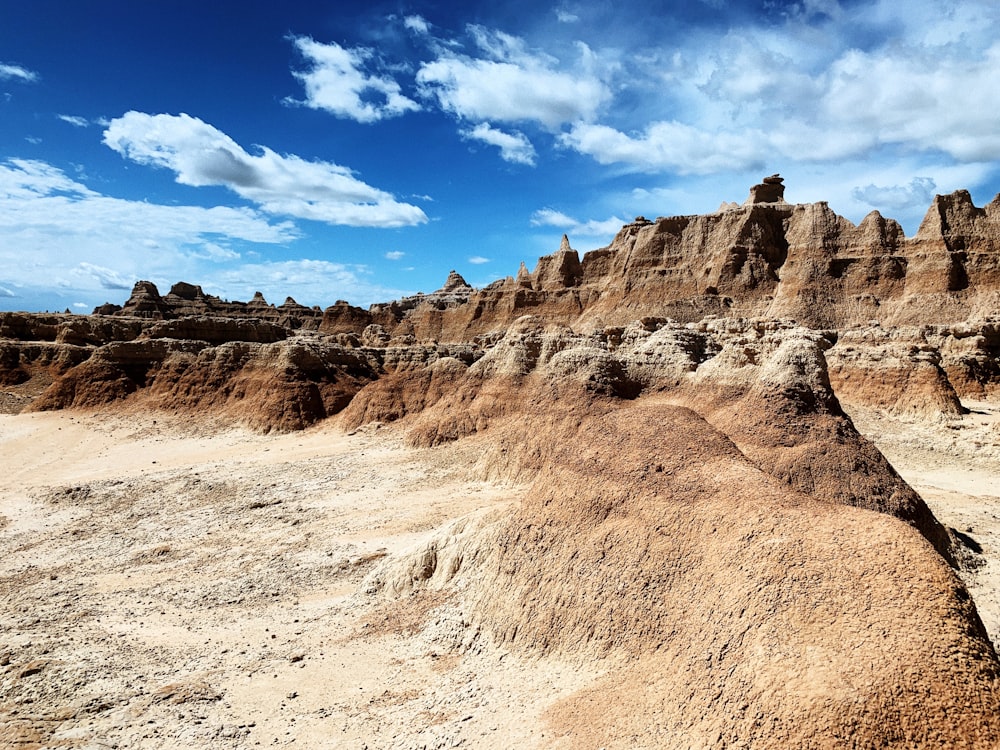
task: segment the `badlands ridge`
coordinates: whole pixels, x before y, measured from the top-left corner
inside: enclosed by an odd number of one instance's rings
[[[447,602],[458,614],[448,653],[501,652],[526,660],[616,665],[548,710],[549,739],[530,738],[535,747],[1000,747],[1000,661],[960,573],[979,562],[967,536],[943,524],[848,415],[859,412],[942,426],[1000,397],[1000,198],[979,209],[965,191],[936,197],[916,235],[907,239],[898,223],[873,212],[856,227],[824,204],[789,204],[777,175],[753,187],[745,204],[725,204],[713,215],[634,220],[607,247],[579,256],[568,241],[535,266],[476,291],[453,271],[440,291],[361,309],[341,301],[327,308],[223,301],[183,282],[164,294],[141,280],[123,306],[104,305],[89,316],[0,313],[0,410],[21,415],[53,410],[236,423],[259,433],[280,434],[330,425],[345,433],[402,436],[410,446],[465,455],[470,477],[518,490],[516,502],[444,518],[407,550],[366,561],[355,591],[371,607],[405,610],[416,602]],[[414,634],[436,622],[430,613],[412,624]],[[996,423],[987,438],[1000,445]]]

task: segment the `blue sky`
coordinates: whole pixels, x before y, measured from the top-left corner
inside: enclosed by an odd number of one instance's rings
[[[993,1],[776,1],[598,2],[270,2],[6,0],[0,4],[0,310],[89,310],[104,301],[123,302],[137,278],[154,280],[164,292],[177,280],[193,282],[226,299],[248,300],[258,289],[275,304],[290,295],[302,304],[326,306],[341,298],[362,305],[439,287],[452,267],[479,287],[557,249],[563,232],[580,252],[603,246],[632,217],[712,212],[724,201],[744,201],[750,185],[774,171],[785,175],[789,202],[824,201],[856,223],[875,208],[914,233],[934,194],[967,188],[980,206],[1000,191],[1000,8]]]

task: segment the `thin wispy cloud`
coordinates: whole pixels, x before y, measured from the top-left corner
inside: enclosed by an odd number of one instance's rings
[[[39,76],[37,73],[19,65],[7,63],[0,63],[0,80],[13,80],[25,83],[32,83],[39,80]]]
[[[405,252],[401,251],[389,251],[384,254],[385,258],[392,261],[396,261],[400,260],[405,256]]]
[[[461,131],[462,138],[479,141],[498,148],[502,159],[509,162],[529,166],[534,166],[537,155],[533,146],[524,134],[517,131],[507,132],[494,128],[487,123],[481,123],[473,128]]]
[[[363,305],[399,298],[406,295],[406,291],[385,286],[379,283],[369,267],[359,264],[349,264],[312,259],[267,262],[249,263],[213,275],[213,282],[242,299],[250,299],[255,291],[260,291],[271,301],[283,301],[285,296],[290,294],[299,302],[305,304],[311,300],[349,299],[352,303]]]
[[[135,280],[125,277],[115,270],[87,262],[82,262],[73,270],[75,274],[96,280],[103,289],[128,291],[132,289]]]
[[[116,198],[99,193],[65,174],[62,170],[41,161],[16,159],[0,163],[0,231],[5,241],[0,247],[0,260],[5,283],[25,287],[44,285],[51,287],[96,290],[130,288],[136,279],[162,272],[173,275],[197,271],[199,257],[222,239],[254,245],[288,244],[300,235],[289,222],[274,223],[251,209],[165,205]]]
[[[348,226],[397,227],[427,222],[426,214],[416,206],[398,201],[389,193],[370,186],[355,177],[350,169],[330,162],[306,160],[294,155],[280,155],[264,146],[258,147],[259,153],[251,155],[223,132],[197,118],[186,115],[152,115],[133,111],[113,120],[104,133],[104,143],[133,162],[175,171],[177,183],[196,187],[222,186],[256,204],[267,213]]]
[[[402,93],[400,85],[391,77],[368,69],[379,64],[374,49],[362,47],[347,48],[335,43],[320,43],[308,37],[294,37],[292,41],[308,66],[306,70],[292,72],[304,85],[306,97],[303,101],[289,100],[312,108],[326,111],[338,117],[369,123],[421,109],[419,104]],[[411,29],[418,23],[411,19],[407,24]]]
[[[90,126],[90,121],[84,117],[60,114],[56,118],[73,126],[82,128]]]
[[[480,265],[490,263],[491,261],[490,259],[482,256],[475,255],[468,258],[467,262],[474,265]]]
[[[595,220],[581,221],[571,217],[566,214],[550,208],[545,208],[534,212],[530,220],[531,226],[550,226],[564,231],[568,235],[592,238],[612,238],[626,222],[622,219],[614,216],[602,221]]]

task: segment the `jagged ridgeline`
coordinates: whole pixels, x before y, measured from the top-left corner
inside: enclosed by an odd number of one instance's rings
[[[182,283],[161,297],[154,285],[141,281],[122,308],[101,307],[94,316],[0,315],[0,380],[7,410],[72,408],[139,409],[227,417],[261,430],[296,430],[335,415],[342,429],[389,422],[414,445],[431,447],[462,439],[476,444],[481,476],[529,485],[525,500],[512,510],[466,518],[432,536],[412,555],[389,559],[367,582],[371,595],[390,599],[428,588],[448,589],[461,605],[468,636],[526,653],[613,658],[616,667],[596,688],[563,704],[552,720],[571,723],[582,747],[601,747],[611,737],[637,737],[655,747],[1000,747],[1000,662],[959,577],[953,540],[921,499],[857,430],[842,405],[852,403],[924,419],[946,419],[962,410],[960,397],[996,398],[1000,376],[1000,201],[977,209],[966,192],[937,197],[915,237],[906,239],[898,224],[873,212],[857,227],[822,204],[787,204],[780,176],[755,185],[744,205],[725,204],[713,215],[634,220],[607,247],[578,256],[569,241],[528,269],[476,291],[453,271],[441,290],[363,309],[340,301],[323,311],[295,304],[227,303]]]

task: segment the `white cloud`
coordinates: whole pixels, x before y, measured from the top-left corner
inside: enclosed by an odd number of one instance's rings
[[[240,253],[228,247],[212,242],[202,242],[197,251],[192,253],[193,256],[207,260],[217,262],[221,262],[239,259],[241,257]]]
[[[983,0],[960,0],[946,4],[925,0],[903,4],[889,0],[849,5],[827,0],[810,0],[799,4],[775,5],[759,21],[718,32],[710,27],[689,29],[678,45],[637,47],[627,60],[628,69],[616,94],[619,103],[642,102],[642,107],[608,107],[602,117],[572,123],[557,142],[604,165],[617,165],[629,171],[709,174],[761,169],[767,162],[834,164],[853,159],[891,159],[920,153],[931,159],[942,152],[960,163],[1000,161],[1000,134],[994,113],[1000,109],[1000,92],[994,72],[1000,67],[1000,43],[995,38],[1000,22],[1000,6]]]
[[[86,127],[91,123],[85,118],[78,116],[59,114],[57,118],[76,127]]]
[[[428,219],[421,209],[410,204],[398,202],[391,194],[368,185],[356,178],[349,169],[330,162],[308,161],[293,155],[282,156],[265,147],[259,147],[260,154],[250,154],[224,133],[199,119],[186,115],[152,115],[133,111],[111,121],[104,134],[104,144],[137,163],[174,170],[178,183],[194,186],[220,185],[257,204],[268,213],[320,221],[337,225],[377,227],[398,227],[424,223]]]
[[[907,185],[897,185],[882,187],[872,184],[852,189],[852,197],[869,205],[881,209],[902,209],[917,206],[926,209],[930,204],[935,193],[936,183],[931,177],[916,177]]]
[[[0,63],[0,80],[17,80],[28,83],[36,82],[39,78],[38,74],[19,65]]]
[[[122,275],[118,272],[112,269],[86,262],[80,262],[72,272],[78,275],[91,278],[97,280],[103,289],[112,290],[123,290],[127,291],[132,289],[134,285],[134,279]]]
[[[384,254],[384,256],[386,259],[394,261],[402,259],[406,254],[402,251],[389,251]]]
[[[487,123],[482,123],[469,130],[464,130],[460,133],[464,138],[478,140],[499,148],[501,153],[501,158],[509,162],[530,166],[534,166],[537,154],[531,142],[521,133],[517,131],[509,133],[493,128]]]
[[[404,27],[418,34],[425,35],[430,32],[430,25],[421,15],[411,15],[404,18]]]
[[[538,210],[532,215],[531,222],[531,226],[551,226],[563,229],[568,229],[576,226],[579,222],[565,214],[552,209],[547,208]]]
[[[933,55],[924,47],[868,53],[848,51],[832,65],[827,75],[828,83],[822,102],[825,113],[842,129],[864,129],[875,133],[880,143],[901,144],[923,151],[941,150],[961,161],[980,161],[1000,159],[1000,136],[994,114],[1000,107],[1000,87],[996,87],[996,71],[1000,62],[1000,43],[996,43],[972,56],[967,50],[938,49]]]
[[[564,234],[592,238],[613,237],[622,227],[627,222],[614,216],[602,221],[590,220],[583,222],[550,208],[546,208],[535,211],[532,216],[530,222],[532,226],[550,226],[563,230]]]
[[[356,305],[366,305],[378,302],[386,302],[406,296],[409,292],[383,286],[370,280],[371,270],[363,265],[352,265],[312,259],[265,262],[257,264],[246,264],[211,275],[205,288],[219,287],[236,299],[250,299],[255,291],[261,291],[267,299],[279,303],[288,295],[303,305],[330,304],[337,299],[345,299]]]
[[[761,167],[765,164],[763,156],[769,152],[768,135],[762,131],[727,132],[707,132],[696,127],[675,121],[651,123],[640,135],[632,136],[605,125],[593,124],[578,124],[559,138],[561,144],[592,157],[601,164],[625,164],[637,171],[676,171],[682,174],[738,170]]]
[[[103,301],[107,289],[127,289],[139,278],[162,277],[167,284],[182,278],[202,278],[202,259],[224,243],[285,244],[299,237],[296,228],[288,222],[272,223],[252,209],[166,205],[120,199],[100,194],[68,176],[62,170],[40,161],[15,159],[0,163],[0,266],[5,274],[4,283],[24,298],[26,289],[45,290],[46,295],[62,289],[72,290],[75,301],[91,296],[93,306]]]
[[[461,118],[481,122],[537,122],[554,131],[566,123],[592,119],[612,97],[609,87],[589,68],[592,58],[588,47],[578,44],[579,60],[574,70],[562,70],[555,58],[528,50],[522,39],[472,25],[468,30],[484,57],[472,57],[445,51],[436,59],[421,65],[415,79],[426,97],[434,97],[442,109]]]
[[[491,262],[491,260],[482,256],[472,256],[467,259],[467,262],[471,264],[478,265],[485,264]]]
[[[293,42],[310,66],[307,71],[292,71],[305,87],[306,99],[302,103],[311,108],[324,110],[338,116],[367,124],[421,109],[419,104],[402,94],[401,88],[395,80],[388,76],[369,73],[365,67],[376,62],[374,50],[361,47],[349,49],[334,43],[324,44],[307,37],[294,37]],[[410,18],[405,22],[410,25]]]
[[[570,11],[563,8],[557,8],[555,12],[558,22],[566,24],[576,23],[581,19],[578,15]]]

